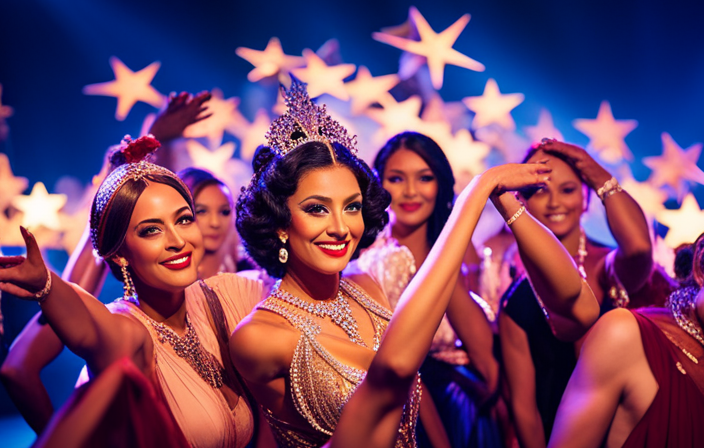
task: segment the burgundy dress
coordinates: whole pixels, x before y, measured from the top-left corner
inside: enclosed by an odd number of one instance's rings
[[[691,337],[679,329],[668,309],[657,308],[632,311],[639,324],[643,346],[650,368],[659,386],[658,392],[647,411],[631,433],[623,446],[625,448],[639,447],[656,448],[670,447],[685,448],[704,448],[704,391],[700,388],[704,387],[704,366],[699,366],[686,356],[681,349],[685,349],[701,362],[704,362],[704,347]]]

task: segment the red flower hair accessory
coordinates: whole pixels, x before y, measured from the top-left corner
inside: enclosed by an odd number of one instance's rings
[[[123,155],[126,162],[129,163],[137,163],[148,158],[153,152],[161,146],[161,143],[155,139],[153,135],[150,134],[140,137],[134,141],[129,135],[126,135],[122,141],[120,151]]]

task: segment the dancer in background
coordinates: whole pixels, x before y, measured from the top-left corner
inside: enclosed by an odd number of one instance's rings
[[[405,132],[392,137],[375,157],[374,168],[383,186],[391,195],[391,219],[389,224],[378,236],[373,245],[363,251],[356,263],[358,268],[372,276],[380,285],[393,309],[415,273],[423,264],[449,217],[454,201],[454,178],[450,165],[441,148],[429,137],[413,132]],[[501,446],[500,432],[497,423],[491,415],[498,385],[498,363],[493,355],[493,334],[481,306],[474,301],[465,287],[464,275],[460,272],[447,311],[433,339],[428,357],[420,370],[423,383],[438,411],[452,447],[480,447]],[[418,437],[419,446],[432,446],[429,436],[431,431],[424,418]],[[474,248],[470,243],[467,249],[473,252]]]
[[[125,286],[125,296],[107,308],[84,290],[71,285],[47,270],[32,236],[25,232],[28,249],[28,259],[8,257],[0,259],[6,267],[0,271],[0,288],[22,297],[39,300],[43,314],[64,343],[74,352],[85,359],[92,377],[105,380],[90,384],[106,393],[85,392],[96,401],[75,400],[40,440],[40,444],[74,446],[101,441],[115,433],[124,435],[125,445],[152,440],[155,428],[174,426],[181,429],[172,434],[176,445],[183,441],[194,447],[244,447],[253,435],[253,413],[229,359],[228,337],[234,327],[257,303],[261,295],[261,284],[235,275],[222,275],[197,283],[197,267],[203,255],[202,236],[195,220],[191,196],[186,186],[174,173],[142,160],[159,143],[149,136],[125,144],[115,158],[123,161],[103,182],[95,198],[91,213],[91,239],[95,249]],[[149,396],[160,397],[169,413],[152,415],[145,423],[140,421],[144,409],[133,406],[119,393],[114,401],[105,398],[114,396],[115,382],[121,383],[127,377],[128,390],[146,390]],[[133,366],[150,381],[140,385]],[[107,377],[100,377],[101,372],[111,372]]]
[[[652,307],[635,310],[613,310],[604,315],[596,324],[587,337],[575,370],[566,389],[559,407],[549,447],[646,447],[653,448],[668,447],[691,448],[704,446],[704,427],[701,422],[704,411],[704,336],[702,329],[704,322],[704,234],[693,245],[692,282],[671,294],[665,308]]]
[[[547,157],[553,169],[550,182],[544,187],[524,189],[519,196],[531,214],[555,234],[568,252],[572,254],[581,272],[604,310],[628,305],[630,295],[642,288],[649,278],[652,268],[652,249],[646,220],[640,207],[619,185],[613,177],[581,148],[564,143],[546,139],[542,144],[531,149],[523,161],[530,163]],[[547,319],[528,279],[524,277],[516,281],[505,295],[499,318],[501,347],[517,434],[522,447],[544,447],[549,436],[561,397],[576,363],[576,350],[574,343],[583,336],[584,331],[565,337],[555,337],[555,319]],[[587,239],[580,224],[580,219],[587,206],[590,188],[595,190],[605,206],[607,221],[618,246],[615,250],[594,244]]]

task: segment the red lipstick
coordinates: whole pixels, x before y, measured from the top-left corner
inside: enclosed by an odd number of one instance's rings
[[[413,212],[417,210],[421,207],[422,204],[417,202],[413,202],[415,203],[402,203],[398,205],[405,211],[408,212]]]
[[[332,242],[323,242],[315,243],[318,248],[324,253],[330,256],[338,258],[345,256],[348,250],[349,246],[349,241],[334,241]],[[333,246],[340,246],[341,244],[344,246],[340,249],[332,249],[329,247],[324,247],[320,245]]]
[[[190,266],[192,258],[192,253],[188,252],[186,253],[177,255],[169,258],[159,263],[168,269],[175,270],[179,270],[184,269]]]

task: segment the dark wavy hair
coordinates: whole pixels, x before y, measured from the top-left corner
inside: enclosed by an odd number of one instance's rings
[[[451,212],[454,201],[454,189],[455,179],[449,161],[440,147],[433,139],[422,134],[414,132],[403,132],[391,138],[379,151],[374,161],[374,169],[380,181],[383,181],[384,173],[388,159],[397,151],[403,147],[419,155],[429,167],[438,181],[438,191],[434,209],[428,221],[427,232],[428,243],[432,246],[440,234]]]
[[[702,233],[695,241],[692,246],[693,250],[693,256],[692,275],[691,273],[693,279],[699,287],[704,287],[704,233]]]
[[[216,177],[210,172],[203,169],[192,167],[188,167],[178,172],[177,175],[187,186],[194,201],[203,189],[211,185],[215,185],[229,189],[225,183]]]
[[[547,153],[538,145],[532,145],[527,151],[521,163],[527,163],[537,152],[542,151],[551,156],[559,159],[566,163],[573,171],[580,180],[582,184],[586,202],[586,206],[588,209],[591,198],[591,189],[585,181],[578,169],[574,166],[573,162],[561,153],[553,152]],[[539,187],[527,187],[520,190],[521,195],[527,200],[531,198],[539,189]]]
[[[284,156],[277,155],[271,148],[264,146],[258,147],[253,160],[254,176],[248,187],[242,189],[236,205],[237,216],[236,226],[246,250],[258,265],[265,269],[271,277],[282,278],[286,270],[286,266],[278,261],[278,253],[282,245],[278,237],[278,230],[291,227],[291,214],[287,204],[288,198],[294,194],[303,175],[310,171],[337,165],[349,168],[356,177],[362,193],[362,213],[365,229],[359,245],[372,243],[377,234],[388,222],[387,208],[390,202],[390,196],[382,187],[366,163],[354,155],[344,146],[335,143],[331,144],[335,154],[335,161],[327,144],[319,142],[309,142],[301,145]]]

